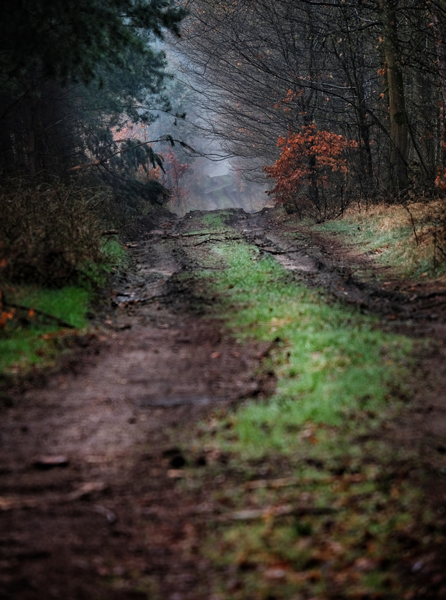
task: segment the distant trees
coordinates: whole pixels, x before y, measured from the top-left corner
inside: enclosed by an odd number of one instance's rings
[[[221,138],[226,149],[239,158],[238,164],[245,162],[245,175],[259,177],[262,165],[272,165],[279,157],[276,143],[278,138],[305,134],[309,125],[356,142],[358,148],[349,155],[349,194],[369,197],[404,193],[415,189],[432,190],[440,166],[441,176],[445,167],[446,47],[446,5],[444,0],[331,0],[314,2],[310,0],[234,0],[228,3],[220,0],[189,0],[190,15],[185,30],[184,41],[180,44],[190,61],[189,68],[202,91],[203,106],[218,116],[209,126],[213,134]]]

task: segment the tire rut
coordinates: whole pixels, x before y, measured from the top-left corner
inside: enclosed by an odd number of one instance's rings
[[[272,256],[299,280],[311,287],[321,288],[329,292],[333,297],[346,303],[393,320],[435,321],[446,323],[446,302],[444,289],[429,290],[425,292],[411,281],[400,282],[384,267],[377,267],[370,258],[351,253],[347,258],[340,244],[332,238],[318,234],[304,227],[298,227],[290,230],[277,224],[274,212],[265,209],[259,213],[241,215],[236,219],[231,216],[228,221],[242,234],[247,242],[257,246],[261,252]],[[382,275],[387,273],[390,281],[384,282]],[[432,313],[432,308],[440,309]]]

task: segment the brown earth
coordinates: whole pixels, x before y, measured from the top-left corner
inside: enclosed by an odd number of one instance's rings
[[[271,348],[261,344],[241,345],[233,340],[221,322],[207,317],[207,306],[212,299],[192,276],[212,240],[196,234],[199,212],[178,220],[163,219],[152,231],[129,247],[133,262],[128,272],[116,278],[109,308],[80,359],[48,379],[44,385],[13,391],[13,406],[2,410],[0,432],[0,600],[161,598],[168,600],[209,600],[209,566],[199,552],[199,541],[210,505],[206,489],[185,489],[182,485],[182,468],[186,463],[199,466],[226,459],[200,443],[199,435],[185,455],[180,442],[202,417],[249,396],[269,394],[274,383],[272,375],[260,376],[258,366]],[[446,496],[446,482],[438,480],[438,472],[446,467],[446,291],[433,285],[399,280],[388,271],[384,281],[373,259],[341,244],[335,237],[322,236],[302,228],[290,228],[273,210],[250,215],[234,209],[227,220],[235,230],[222,235],[244,237],[264,252],[274,255],[290,272],[290,276],[327,290],[327,299],[335,297],[381,315],[384,326],[420,338],[430,337],[434,341],[423,353],[414,381],[417,391],[406,420],[395,434],[399,443],[418,444],[435,508],[440,512]],[[423,598],[445,597],[429,589]]]

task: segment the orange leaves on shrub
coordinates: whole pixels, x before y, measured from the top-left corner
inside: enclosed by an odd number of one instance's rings
[[[274,108],[277,109],[282,108],[286,113],[292,110],[288,105],[303,95],[303,90],[296,92],[290,89],[287,92],[286,97],[282,99],[274,104]]]
[[[329,182],[328,176],[330,172],[339,172],[345,175],[348,171],[347,161],[342,155],[347,148],[356,148],[358,143],[353,140],[349,140],[340,135],[335,134],[328,131],[318,131],[314,124],[303,128],[299,133],[291,133],[286,137],[280,137],[277,145],[282,148],[281,155],[274,165],[270,167],[263,167],[268,177],[276,180],[276,185],[270,194],[274,194],[279,202],[285,203],[297,193],[302,185],[314,184],[326,186]]]
[[[21,309],[24,309],[24,307],[20,305],[16,305],[8,306],[1,291],[0,292],[0,333],[2,330],[4,334],[8,322],[20,316]],[[36,310],[32,308],[28,308],[27,313],[28,319],[33,319],[36,315]]]
[[[4,307],[1,290],[0,293],[0,329],[4,329],[8,321],[14,318],[15,314],[15,309],[13,308],[12,307],[9,311],[5,306]]]
[[[15,314],[15,310],[13,308],[9,311],[5,310],[0,306],[0,328],[3,329],[6,325],[8,321],[9,320],[13,319]]]

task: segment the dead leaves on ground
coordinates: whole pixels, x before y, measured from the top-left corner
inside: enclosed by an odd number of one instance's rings
[[[269,476],[240,482],[240,463],[230,463],[225,468],[214,465],[214,481],[219,481],[219,490],[213,488],[213,500],[208,503],[206,516],[211,526],[205,553],[217,569],[215,600],[291,600],[307,598],[327,599],[398,600],[425,597],[419,594],[421,581],[427,581],[430,597],[446,597],[446,576],[442,571],[437,551],[445,537],[446,523],[431,512],[411,479],[409,464],[387,453],[389,448],[374,447],[376,454],[356,455],[358,448],[340,451],[336,457],[324,455],[315,460],[319,447],[309,444],[311,458],[298,457],[303,451],[297,450],[287,467],[271,458],[264,458],[260,471],[268,469]]]

